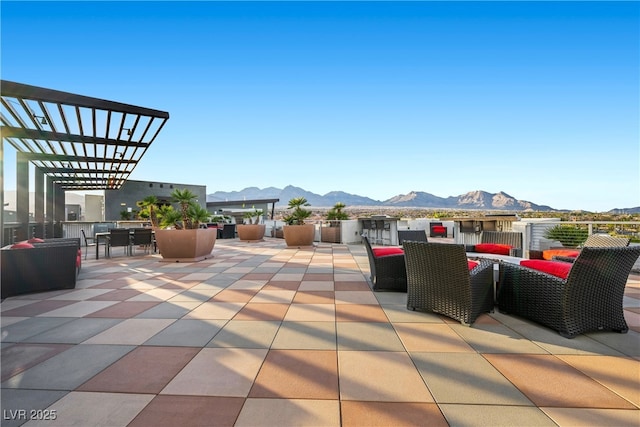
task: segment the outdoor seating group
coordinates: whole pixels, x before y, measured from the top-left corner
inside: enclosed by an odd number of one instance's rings
[[[83,236],[85,249],[88,253],[88,247],[96,246],[96,260],[99,256],[99,245],[102,244],[105,246],[105,256],[110,258],[112,248],[122,247],[125,255],[133,255],[136,248],[141,248],[148,254],[152,247],[155,248],[154,234],[152,228],[113,228],[106,232],[102,232],[96,233],[94,237],[87,237],[85,231],[81,230]]]
[[[480,314],[493,311],[496,304],[501,312],[525,318],[555,330],[564,337],[571,338],[583,333],[594,331],[615,331],[623,333],[628,330],[623,311],[623,296],[627,280],[636,260],[640,257],[640,246],[620,246],[594,247],[585,245],[571,261],[527,259],[501,254],[467,252],[478,248],[472,245],[428,243],[423,230],[417,233],[398,235],[403,247],[372,247],[365,235],[363,239],[370,261],[373,290],[407,291],[407,308],[411,310],[424,310],[442,314],[470,326]],[[522,245],[515,232],[505,232],[504,236],[497,237],[490,234],[499,232],[485,232],[492,241],[508,242],[514,245],[508,253],[521,253]]]

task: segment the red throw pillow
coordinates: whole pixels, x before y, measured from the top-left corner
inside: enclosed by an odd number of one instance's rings
[[[479,262],[477,261],[468,260],[468,270],[470,271],[474,268],[479,265]]]
[[[76,268],[80,268],[81,266],[82,257],[79,255],[77,255],[76,262]]]
[[[34,245],[25,241],[24,242],[20,242],[16,243],[11,246],[11,249],[25,249],[34,248]]]
[[[35,237],[28,240],[26,241],[29,243],[44,243],[44,240],[40,238],[35,238]]]
[[[483,243],[475,245],[475,252],[486,253],[496,254],[503,255],[509,255],[512,248],[512,246],[504,244]]]
[[[372,249],[374,256],[374,257],[378,257],[392,255],[404,254],[404,252],[402,248],[390,247],[384,247],[382,248],[374,248]]]
[[[572,263],[557,261],[540,260],[536,259],[533,260],[522,260],[519,265],[530,268],[550,274],[563,279],[567,278],[570,270],[573,265]]]
[[[581,253],[577,250],[571,249],[551,249],[549,250],[544,250],[543,253],[543,259],[548,260],[552,260],[554,256],[559,256],[576,257]]]
[[[444,233],[446,231],[446,227],[442,226],[432,226],[432,228],[433,232],[440,233]]]

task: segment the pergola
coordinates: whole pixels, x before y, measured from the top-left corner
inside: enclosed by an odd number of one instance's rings
[[[4,141],[8,142],[16,151],[16,180],[17,188],[16,211],[18,223],[15,233],[16,239],[24,239],[33,235],[40,237],[58,237],[60,231],[55,225],[64,220],[64,191],[69,190],[95,190],[118,189],[127,179],[169,118],[169,113],[162,111],[8,81],[0,79],[1,105],[0,113],[2,142],[0,150],[0,186],[3,190],[0,196],[0,201],[4,208]],[[34,213],[36,225],[33,232],[29,234],[29,162],[35,166],[35,200]],[[4,235],[4,214],[1,215],[2,231]]]

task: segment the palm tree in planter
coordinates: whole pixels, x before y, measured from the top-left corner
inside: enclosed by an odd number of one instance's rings
[[[265,233],[265,224],[261,223],[263,212],[262,210],[254,209],[253,211],[249,211],[244,214],[244,224],[237,224],[236,228],[240,241],[262,241]]]
[[[284,237],[287,246],[291,246],[296,247],[313,245],[315,234],[315,224],[305,224],[305,219],[309,218],[312,212],[303,207],[309,206],[306,198],[302,197],[298,197],[290,199],[288,203],[288,208],[292,209],[291,213],[283,218],[286,224],[283,228]]]
[[[141,208],[138,214],[139,217],[144,218],[148,218],[151,223],[151,225],[154,229],[159,227],[158,212],[159,208],[158,207],[159,202],[156,196],[151,195],[146,197],[141,201],[137,201],[136,205]]]
[[[321,227],[321,241],[326,242],[337,243],[341,243],[341,223],[340,221],[349,219],[349,215],[342,210],[347,206],[343,203],[339,202],[334,205],[334,207],[327,212],[326,217],[328,223],[328,227]]]
[[[180,205],[180,209],[176,210],[170,205],[157,210],[157,214],[160,218],[160,228],[156,229],[155,233],[157,245],[164,261],[173,262],[188,262],[199,261],[211,257],[217,234],[217,229],[200,228],[200,223],[208,221],[211,215],[207,210],[199,205],[196,201],[197,196],[187,189],[182,190],[176,189],[171,193],[172,200]]]

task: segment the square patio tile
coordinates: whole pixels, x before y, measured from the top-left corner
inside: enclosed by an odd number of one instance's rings
[[[249,398],[245,403],[236,422],[234,427],[270,427],[274,426],[285,427],[340,427],[340,409],[338,400],[287,399],[281,399]]]
[[[86,340],[83,344],[108,344],[131,345],[140,345],[175,321],[172,319],[126,319],[116,325]]]
[[[488,405],[471,405],[449,404],[440,404],[439,406],[448,422],[450,426],[454,427],[461,426],[478,426],[509,427],[526,425],[528,427],[557,427],[553,421],[539,409],[535,407]]]
[[[274,349],[292,349],[327,350],[336,350],[336,327],[335,322],[283,322],[279,329],[271,347]]]
[[[413,426],[417,427],[428,426],[438,427],[437,426],[447,427],[448,425],[445,419],[437,405],[432,403],[400,402],[372,402],[350,401],[342,401],[341,405],[342,423],[342,427],[359,426]]]
[[[47,317],[83,317],[108,307],[117,303],[116,301],[80,301],[45,313],[38,316]]]
[[[225,289],[214,295],[209,301],[212,302],[238,302],[245,303],[255,296],[259,289]]]
[[[3,347],[0,353],[2,362],[1,366],[1,377],[0,381],[4,381],[15,375],[19,374],[36,365],[60,353],[69,349],[71,345],[55,344],[23,344],[20,343]]]
[[[357,291],[349,291],[335,290],[335,304],[369,304],[378,305],[378,302],[373,293],[368,291],[367,292]]]
[[[514,353],[545,354],[547,353],[544,349],[520,335],[511,329],[503,325],[495,325],[475,324],[471,327],[457,323],[449,325],[458,334],[472,347],[477,351],[481,353]]]
[[[133,301],[122,301],[105,308],[94,312],[86,316],[89,318],[115,318],[126,319],[137,315],[159,304],[159,302]]]
[[[53,390],[72,390],[95,375],[132,350],[134,346],[114,345],[81,345],[73,346],[67,350],[60,353],[19,374],[14,376],[2,383],[2,388],[46,389]]]
[[[246,320],[267,321],[271,320],[276,321],[282,320],[285,316],[289,308],[289,304],[281,303],[247,303],[233,318],[233,320]]]
[[[67,306],[76,302],[71,300],[49,300],[35,301],[29,300],[27,304],[23,304],[15,308],[8,310],[3,310],[2,315],[3,319],[10,316],[23,317],[21,316],[31,317],[43,314],[56,309]],[[20,302],[27,302],[27,299]]]
[[[407,353],[401,352],[379,351],[338,351],[338,366],[341,400],[396,402],[411,402],[434,403],[433,399],[421,377]]]
[[[388,319],[385,313],[380,306],[367,304],[338,304],[336,307],[336,321],[341,322],[388,322]]]
[[[634,409],[635,406],[576,369],[560,360],[556,356],[528,354],[530,355],[484,354],[485,358],[532,401],[538,406],[561,407],[593,407],[615,409]]]
[[[2,389],[1,404],[3,410],[2,427],[18,427],[26,422],[27,414],[32,410],[44,410],[68,393],[67,391],[31,390],[13,389]],[[24,416],[17,411],[26,410]]]
[[[121,319],[87,318],[77,318],[41,333],[26,339],[22,342],[43,343],[53,343],[78,344],[114,326],[122,321]]]
[[[206,346],[211,347],[257,348],[270,348],[274,338],[280,326],[281,321],[230,320],[225,325]]]
[[[317,350],[270,350],[266,357],[251,389],[248,397],[273,398],[310,399],[338,399],[337,355],[335,351]]]
[[[295,291],[291,290],[261,290],[251,299],[251,303],[281,303],[286,304],[291,303],[296,293]]]
[[[135,316],[136,318],[175,319],[179,319],[187,314],[201,304],[203,302],[197,301],[175,301],[171,300],[166,302],[160,303],[145,311]]]
[[[293,302],[300,304],[308,303],[323,304],[334,304],[335,300],[333,291],[303,291],[299,290],[295,295]]]
[[[267,353],[267,349],[206,348],[205,348],[204,347],[164,389],[160,394],[215,396],[238,397],[246,397],[260,368]]]
[[[284,318],[285,321],[317,321],[322,322],[327,321],[331,322],[335,321],[335,305],[331,304],[291,304]]]
[[[299,291],[329,291],[334,292],[334,281],[305,281],[307,280],[301,282],[298,288]]]
[[[338,350],[371,350],[394,351],[405,351],[404,347],[390,323],[362,322],[337,322]]]
[[[230,302],[229,303],[223,302],[206,302],[193,309],[191,312],[184,316],[185,319],[216,319],[227,320],[233,318],[242,308],[245,304],[244,303]]]
[[[152,400],[153,395],[112,393],[71,392],[48,408],[56,411],[56,421],[29,421],[24,427],[51,426],[57,427],[82,426],[102,427],[125,426]]]
[[[179,319],[155,335],[144,343],[144,345],[159,346],[181,346],[204,347],[220,330],[227,322],[227,320],[189,319]]]
[[[410,355],[437,403],[504,405],[533,406],[532,402],[480,355],[475,353],[426,353],[412,352]]]
[[[449,325],[445,324],[413,323],[394,323],[394,327],[404,346],[409,352],[432,352],[437,353],[441,352],[454,353],[475,353],[475,350],[464,341]]]
[[[139,347],[130,352],[76,389],[78,391],[111,392],[150,394],[158,394],[188,362],[198,353],[199,349],[187,347]]]
[[[74,320],[74,318],[58,318],[36,317],[30,317],[30,318],[2,327],[2,342],[20,342],[45,331],[53,329],[63,324]]]
[[[542,411],[554,421],[557,425],[564,426],[598,427],[605,426],[628,427],[637,427],[639,423],[640,411],[636,410],[604,409],[592,408],[541,408]]]
[[[158,395],[145,407],[127,427],[145,427],[206,426],[213,425],[223,427],[233,427],[245,401],[244,398],[206,396],[182,396]]]

